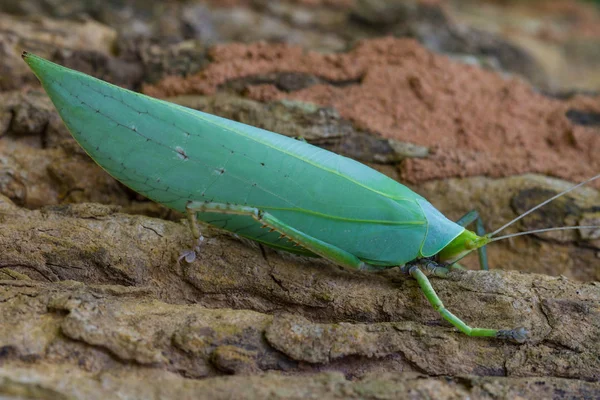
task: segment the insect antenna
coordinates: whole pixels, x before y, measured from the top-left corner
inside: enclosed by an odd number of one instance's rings
[[[569,226],[538,229],[524,232],[520,232],[512,234],[505,235],[493,238],[488,242],[493,242],[513,237],[546,232],[567,230],[582,229],[600,229],[600,225],[583,225],[579,226]]]
[[[600,178],[600,173],[561,192],[554,196],[533,207],[502,226],[493,232],[483,236],[489,240],[485,244],[506,239],[513,237],[533,234],[547,232],[580,229],[600,229],[600,225],[587,225],[571,226],[555,227],[531,230],[530,231],[513,233],[497,237],[493,237],[506,228],[545,205],[558,198],[588,183]],[[469,250],[471,251],[466,252],[459,258],[451,262],[450,265],[453,265],[474,251],[475,249]]]
[[[584,185],[600,178],[600,173],[584,181],[569,188],[533,207],[486,236],[489,238],[493,238],[497,234],[509,226],[552,201]],[[521,232],[516,234],[507,235],[496,238],[490,241],[495,241],[508,238],[509,237],[519,236],[528,234],[559,230],[590,228],[598,228],[598,226],[574,226],[568,227],[549,228],[525,232]]]

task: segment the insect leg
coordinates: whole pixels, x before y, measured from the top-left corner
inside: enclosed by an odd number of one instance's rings
[[[191,231],[194,238],[197,239],[201,236],[201,233],[198,225],[197,216],[197,212],[196,212],[192,210],[187,206],[186,207],[186,214],[188,219],[188,223]]]
[[[418,283],[427,299],[434,308],[445,319],[462,332],[469,336],[480,337],[495,337],[501,339],[506,339],[521,343],[524,342],[527,336],[527,331],[523,328],[518,328],[510,330],[501,330],[478,328],[472,328],[459,318],[446,309],[444,305],[436,293],[425,273],[420,269],[423,267],[429,270],[432,268],[415,264],[409,267],[408,272]]]
[[[204,237],[201,232],[198,225],[197,216],[196,212],[192,212],[186,208],[186,213],[188,220],[188,224],[195,240],[194,244],[190,250],[185,250],[179,257],[177,261],[179,263],[183,258],[189,263],[194,261],[200,248],[204,241]]]
[[[190,202],[186,207],[190,213],[205,212],[225,214],[245,215],[250,216],[263,225],[277,232],[310,251],[339,265],[361,270],[379,270],[383,268],[365,263],[355,256],[337,247],[310,236],[288,225],[269,213],[254,207],[210,202]]]
[[[479,214],[476,210],[472,210],[459,219],[456,223],[461,226],[465,227],[474,222],[475,222],[476,230],[477,235],[482,236],[486,234],[482,219]],[[486,246],[483,246],[477,249],[481,269],[485,270],[489,269],[487,253]]]

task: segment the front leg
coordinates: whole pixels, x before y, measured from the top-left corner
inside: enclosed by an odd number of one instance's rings
[[[475,221],[475,226],[477,235],[481,236],[485,236],[485,229],[481,218],[477,210],[472,210],[460,218],[456,223],[461,226],[466,227]],[[483,246],[477,249],[479,260],[480,268],[484,270],[489,270],[488,260],[486,246]],[[463,269],[465,268],[459,267]]]

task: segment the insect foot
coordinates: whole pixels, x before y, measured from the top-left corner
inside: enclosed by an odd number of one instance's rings
[[[519,327],[511,330],[498,330],[497,335],[496,333],[496,338],[504,340],[508,340],[513,341],[517,343],[523,343],[527,340],[528,336],[528,331],[523,327]]]
[[[192,249],[182,252],[177,261],[178,265],[184,258],[187,263],[191,263],[195,261],[196,258],[200,251],[205,239],[203,235],[200,234],[200,235],[195,245]]]

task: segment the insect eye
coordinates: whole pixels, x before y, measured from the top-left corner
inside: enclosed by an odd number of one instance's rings
[[[467,240],[466,242],[465,240],[465,245],[466,249],[470,250],[475,249],[477,248],[477,244],[472,240]]]

